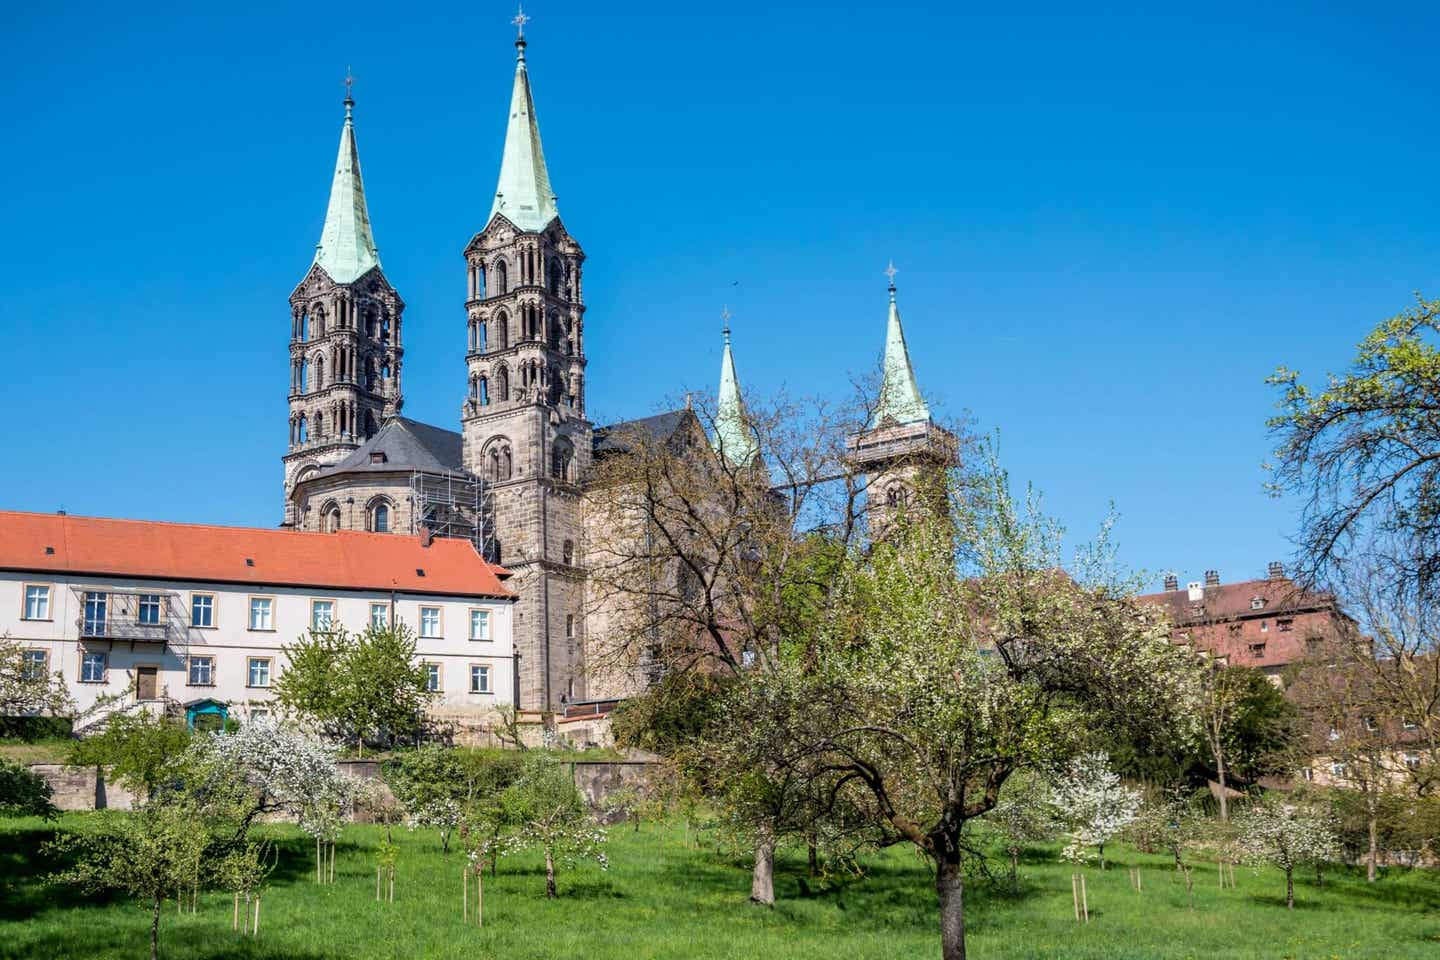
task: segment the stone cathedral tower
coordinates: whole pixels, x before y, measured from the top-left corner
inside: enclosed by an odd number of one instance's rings
[[[580,694],[574,688],[583,599],[581,482],[591,461],[593,429],[585,414],[585,371],[582,281],[583,250],[562,225],[546,167],[525,60],[524,32],[516,42],[517,62],[498,182],[487,223],[465,248],[468,394],[462,406],[463,468],[487,480],[492,496],[497,559],[515,574],[510,584],[520,595],[515,622],[521,707],[546,710]]]
[[[890,277],[887,331],[880,389],[874,413],[866,429],[847,438],[847,450],[851,460],[866,477],[866,512],[873,537],[883,537],[886,524],[899,512],[914,504],[939,509],[946,495],[945,470],[957,462],[958,444],[954,435],[934,422],[918,387],[904,335],[896,299],[893,263],[886,272]]]
[[[327,466],[335,464],[376,433],[383,422],[401,409],[401,317],[405,305],[383,274],[368,215],[353,124],[354,101],[347,93],[343,126],[325,221],[310,270],[291,295],[289,443],[285,457],[285,527],[298,523],[292,492],[296,484]]]

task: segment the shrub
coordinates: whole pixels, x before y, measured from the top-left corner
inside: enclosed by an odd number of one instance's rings
[[[0,758],[0,815],[11,816],[39,816],[49,818],[56,816],[57,811],[51,802],[51,788],[46,780],[25,766]]]

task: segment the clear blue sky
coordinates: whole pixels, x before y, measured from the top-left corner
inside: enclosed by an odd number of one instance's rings
[[[1170,4],[970,3],[588,3],[533,0],[529,58],[549,166],[566,224],[587,249],[589,404],[597,422],[646,414],[687,387],[713,387],[718,371],[718,310],[731,305],[740,376],[750,390],[845,393],[850,375],[871,368],[883,343],[885,261],[897,262],[902,310],[922,387],[936,405],[1002,433],[1005,460],[1018,480],[1033,480],[1076,534],[1091,529],[1114,499],[1123,559],[1140,568],[1241,578],[1288,554],[1289,509],[1262,494],[1269,371],[1281,361],[1313,374],[1343,366],[1366,328],[1440,286],[1440,145],[1433,3],[1221,3],[1169,13]],[[0,448],[0,507],[271,526],[281,518],[289,292],[306,270],[320,230],[339,129],[344,68],[354,64],[358,138],[372,217],[386,272],[406,300],[406,414],[455,428],[464,388],[463,244],[483,225],[494,186],[513,69],[510,3],[372,4],[247,4],[214,14],[183,5],[17,5],[0,14],[0,244],[5,442]]]

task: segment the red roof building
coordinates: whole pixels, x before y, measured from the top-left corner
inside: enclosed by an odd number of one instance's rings
[[[1163,606],[1171,618],[1174,641],[1193,644],[1232,665],[1255,667],[1276,675],[1286,666],[1304,658],[1311,650],[1354,624],[1331,595],[1303,589],[1284,575],[1282,564],[1271,562],[1266,578],[1221,584],[1217,570],[1206,571],[1204,579],[1181,586],[1176,575],[1167,577],[1162,592],[1139,596],[1138,600]]]

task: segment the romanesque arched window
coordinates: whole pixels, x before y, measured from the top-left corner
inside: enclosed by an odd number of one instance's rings
[[[562,562],[566,565],[573,565],[574,561],[574,541],[568,539],[564,541],[562,549]]]
[[[497,283],[497,295],[504,295],[510,291],[507,265],[504,259],[500,257],[495,264],[495,271]]]
[[[477,322],[477,338],[476,349],[482,353],[488,351],[488,331],[489,325],[486,320],[482,319]]]
[[[390,506],[385,501],[380,501],[373,504],[370,510],[369,521],[369,528],[372,532],[381,533],[389,533],[391,528]]]
[[[320,528],[322,532],[338,532],[340,528],[340,509],[337,503],[330,501],[321,509],[321,523]]]
[[[497,342],[497,349],[502,350],[508,349],[510,342],[509,319],[507,314],[502,310],[495,318],[495,334]]]
[[[509,446],[505,446],[500,450],[499,469],[499,474],[498,479],[503,481],[511,479],[513,471],[513,464],[511,452]]]
[[[325,418],[323,413],[317,412],[314,418],[314,425],[313,427],[315,440],[322,439],[325,435]]]
[[[499,453],[498,449],[492,448],[489,453],[487,459],[487,473],[491,481],[498,481],[500,468]]]
[[[552,258],[550,265],[550,282],[549,287],[550,291],[553,295],[560,296],[562,292],[564,273],[563,265],[558,258]]]
[[[306,417],[302,414],[298,419],[296,427],[296,443],[304,443],[308,441],[308,422]]]
[[[477,402],[482,406],[489,405],[489,397],[488,378],[482,375],[478,380],[477,395]]]
[[[313,389],[317,391],[324,388],[324,360],[323,356],[317,356],[313,362],[314,374],[314,385]]]
[[[497,399],[501,402],[507,402],[510,398],[510,392],[509,373],[507,367],[501,366],[497,373]]]

